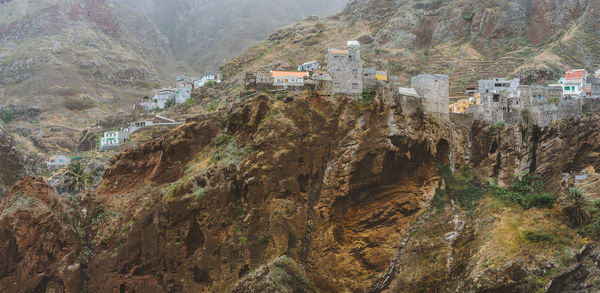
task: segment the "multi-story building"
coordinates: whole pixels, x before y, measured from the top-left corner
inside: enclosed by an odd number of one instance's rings
[[[428,113],[437,118],[445,121],[449,120],[449,77],[446,75],[439,75],[423,74],[411,78],[411,88],[415,89],[415,90],[423,100],[423,110]]]
[[[104,151],[108,150],[119,149],[128,141],[130,133],[129,133],[128,129],[122,130],[116,131],[110,131],[104,132],[104,135],[101,140],[100,151]]]
[[[178,104],[182,104],[191,98],[191,94],[192,88],[191,86],[182,86],[184,87],[179,87],[174,89],[176,98],[175,101]]]
[[[174,90],[170,89],[162,89],[164,90],[159,90],[152,100],[156,105],[158,109],[164,109],[167,104],[170,100],[174,103],[176,98],[176,94]]]
[[[578,69],[576,70],[570,70],[566,72],[562,81],[563,95],[566,96],[577,97],[575,98],[581,97],[585,94],[583,89],[587,84],[588,72],[584,69]]]
[[[221,74],[209,74],[211,75],[207,75],[203,76],[200,80],[195,80],[193,83],[194,88],[197,88],[205,86],[206,84],[210,82],[213,83],[221,83]]]
[[[504,78],[494,78],[496,79],[484,80],[479,80],[478,84],[479,92],[482,93],[491,93],[496,94],[506,92],[513,96],[517,94],[517,88],[520,83],[520,79],[516,78],[511,80],[508,80]]]
[[[327,70],[332,78],[332,93],[357,94],[361,94],[363,91],[363,64],[360,58],[360,50],[358,42],[350,41],[347,49],[343,50],[332,48],[328,49],[327,62]]]

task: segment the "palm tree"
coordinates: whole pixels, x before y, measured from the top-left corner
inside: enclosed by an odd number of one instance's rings
[[[91,174],[85,172],[85,168],[79,160],[75,162],[70,164],[67,169],[66,176],[68,177],[67,182],[74,192],[80,191],[81,189],[86,190],[90,188],[92,184]]]
[[[567,195],[566,201],[566,205],[563,209],[563,211],[567,217],[569,222],[576,227],[580,227],[584,224],[590,219],[590,215],[587,210],[588,203],[586,199],[582,193],[576,188],[569,188],[570,191]]]

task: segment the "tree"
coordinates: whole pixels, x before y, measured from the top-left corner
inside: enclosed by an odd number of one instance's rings
[[[93,183],[91,177],[92,177],[90,173],[85,172],[85,168],[80,161],[76,161],[69,165],[66,173],[67,181],[69,188],[75,192],[82,190],[86,190],[90,188]]]
[[[164,109],[168,109],[174,105],[175,105],[175,101],[173,99],[169,99],[165,104]]]
[[[529,124],[530,113],[529,109],[523,109],[521,112],[523,120],[526,124]]]
[[[584,224],[590,219],[590,215],[587,210],[588,203],[586,199],[582,193],[576,188],[570,188],[570,191],[567,195],[565,205],[563,209],[564,214],[566,215],[570,224],[576,227],[580,227]]]

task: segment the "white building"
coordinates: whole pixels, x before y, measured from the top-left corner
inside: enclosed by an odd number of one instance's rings
[[[208,82],[221,83],[221,75],[219,74],[215,74],[217,75],[207,75],[203,76],[200,80],[195,80],[193,84],[194,88],[204,87]]]
[[[60,169],[69,165],[72,159],[63,155],[57,155],[52,157],[47,161],[47,170],[50,172]]]
[[[171,100],[174,104],[176,98],[176,94],[174,90],[170,89],[165,89],[158,91],[158,92],[156,96],[154,96],[153,101],[156,105],[156,107],[160,109],[164,109],[166,105]]]
[[[322,68],[322,67],[319,61],[318,60],[314,60],[314,61],[307,62],[299,66],[297,71],[301,72],[304,71],[309,71],[313,72],[318,70]]]
[[[352,41],[347,41],[347,47],[351,47],[356,48],[360,47],[360,42],[355,40],[350,40]]]
[[[125,128],[119,131],[110,131],[104,132],[104,136],[101,140],[100,151],[103,151],[116,149],[120,149],[128,140],[131,132],[129,128]]]
[[[504,92],[506,92],[512,96],[517,96],[517,89],[520,84],[520,80],[521,79],[517,78],[510,80],[503,78],[495,78],[488,80],[478,80],[478,89],[480,93],[487,93],[498,94]]]
[[[181,104],[185,102],[191,98],[191,94],[192,88],[191,86],[187,86],[183,87],[179,87],[174,89],[176,98],[175,101],[177,104]]]
[[[127,129],[129,131],[126,131],[130,134],[140,129],[148,127],[152,127],[154,125],[153,121],[139,121],[135,122],[132,122],[130,125]]]
[[[577,70],[570,70],[565,73],[562,83],[563,92],[563,96],[580,97],[586,93],[582,89],[587,86],[587,80],[588,74],[585,69],[579,69]]]
[[[302,72],[280,71],[270,71],[273,78],[273,86],[303,86],[304,84],[304,79],[308,76],[308,72]]]

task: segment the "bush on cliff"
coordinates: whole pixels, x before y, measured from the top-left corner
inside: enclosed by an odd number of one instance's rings
[[[482,189],[480,187],[480,182],[471,169],[464,167],[459,170],[455,173],[447,166],[438,166],[440,174],[443,180],[440,181],[440,185],[436,190],[435,196],[432,200],[432,206],[441,211],[445,205],[453,201],[461,206],[470,210],[476,206],[478,201],[483,195]],[[445,183],[445,187],[442,189],[442,183]]]
[[[530,175],[528,174],[521,177],[516,177],[513,182],[513,183],[509,189],[502,188],[494,184],[490,184],[489,189],[490,187],[491,194],[505,202],[519,205],[525,209],[536,208],[552,208],[556,199],[552,194],[545,192],[541,178],[539,175]]]

